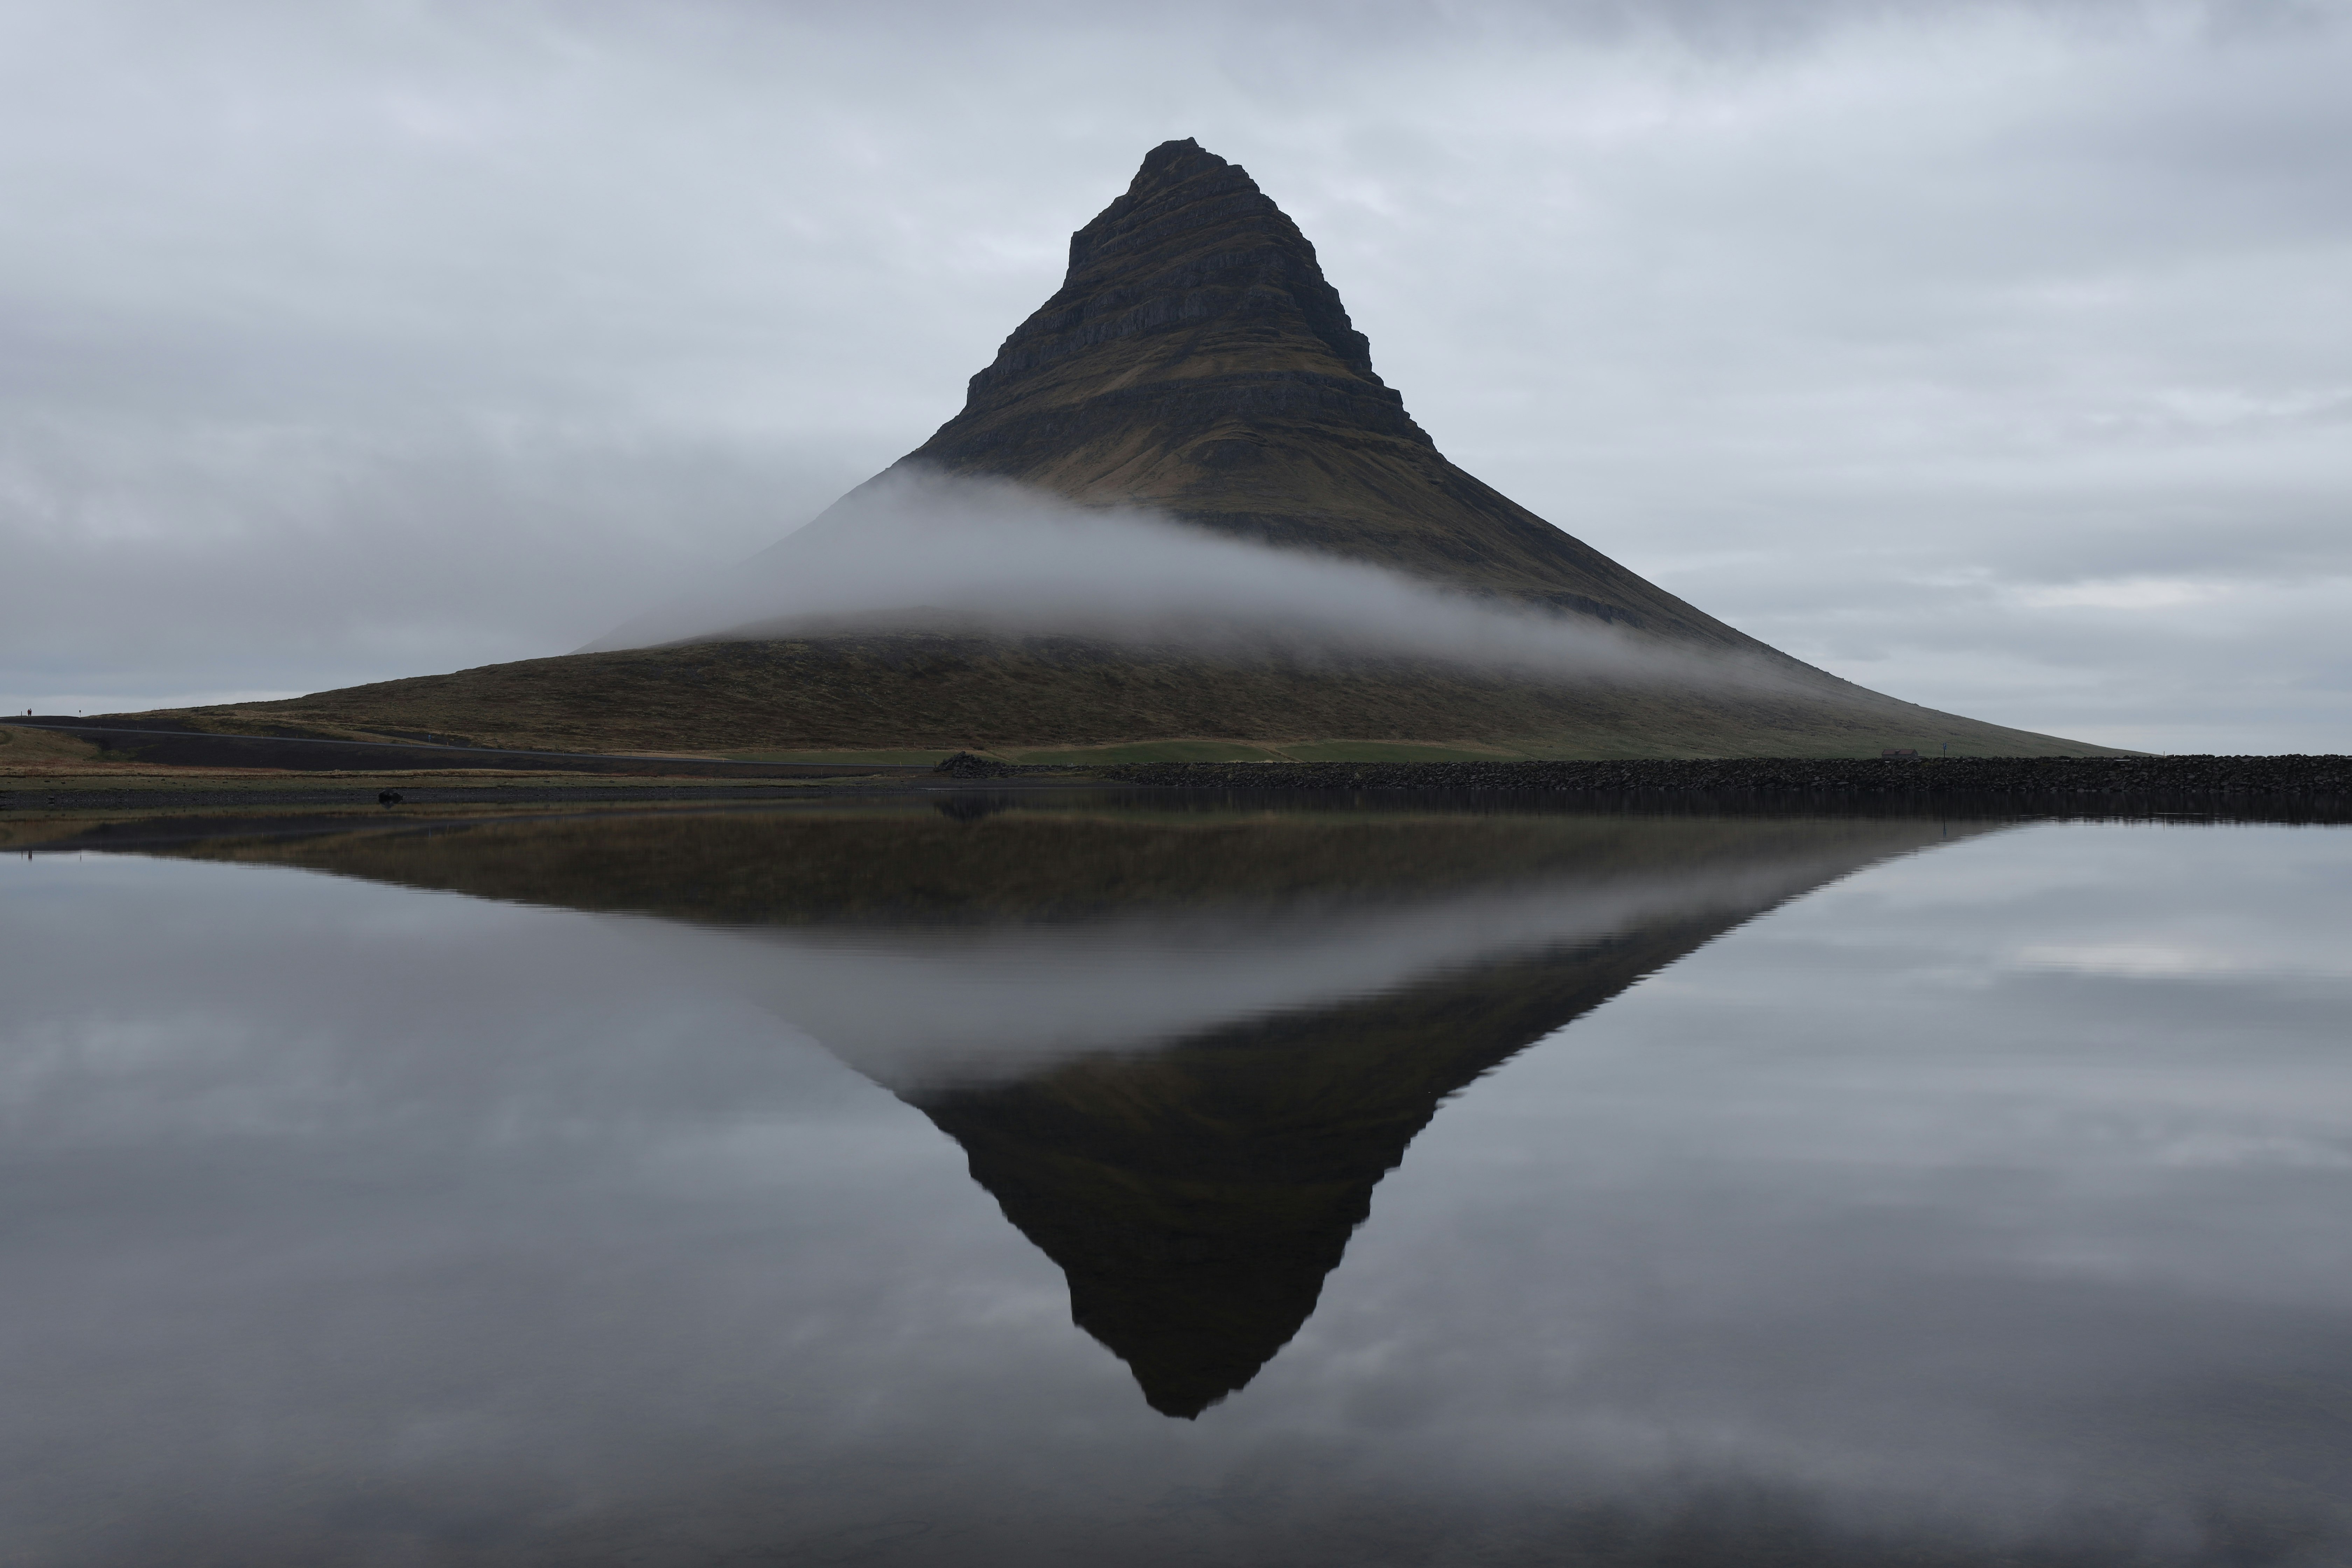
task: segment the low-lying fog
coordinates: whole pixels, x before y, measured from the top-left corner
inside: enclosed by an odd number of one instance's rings
[[[1216,651],[1400,655],[1610,679],[1769,683],[1786,676],[1760,658],[1697,649],[1571,613],[1509,605],[1361,563],[1226,536],[1140,507],[1090,508],[1007,480],[963,478],[900,465],[855,490],[804,528],[700,590],[632,621],[579,651],[595,651],[694,641],[888,627],[1066,635]]]

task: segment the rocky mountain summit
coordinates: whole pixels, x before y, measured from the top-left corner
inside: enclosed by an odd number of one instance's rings
[[[994,362],[971,378],[966,407],[902,462],[1021,481],[1086,503],[1145,504],[1189,522],[1270,544],[1362,559],[1465,590],[1755,652],[1769,651],[1522,508],[1449,462],[1373,369],[1370,345],[1321,270],[1313,244],[1240,167],[1185,139],[1153,148],[1125,193],[1071,237],[1068,273],[1060,289],[1007,338]]]

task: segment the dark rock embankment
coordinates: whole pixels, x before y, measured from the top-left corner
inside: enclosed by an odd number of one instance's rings
[[[1122,783],[1171,787],[1321,791],[1419,790],[1570,793],[1616,797],[2008,799],[2034,805],[2153,799],[2193,801],[2340,802],[2352,798],[2352,756],[2338,755],[1866,759],[1675,759],[1399,763],[1128,763],[1103,768],[1098,776]]]
[[[960,780],[1003,779],[1035,773],[1067,773],[1067,768],[1010,763],[968,752],[959,751],[932,767],[931,773]]]

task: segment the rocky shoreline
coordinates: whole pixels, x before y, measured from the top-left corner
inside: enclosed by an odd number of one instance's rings
[[[1886,759],[1740,759],[1385,763],[1138,763],[1091,767],[1013,763],[962,752],[926,773],[783,783],[418,783],[385,775],[407,805],[781,801],[824,796],[920,794],[967,784],[1078,789],[1102,785],[1229,793],[1535,795],[1634,805],[1750,806],[1772,811],[1811,805],[1906,807],[1924,805],[2032,810],[2252,807],[2328,820],[2352,818],[2352,755]],[[24,780],[0,784],[0,816],[51,809],[155,811],[230,807],[318,808],[379,805],[383,780],[331,785],[123,787]]]
[[[1836,759],[1672,759],[1396,763],[1144,763],[1107,765],[1088,772],[1103,781],[1155,787],[1338,791],[1384,790],[1497,791],[1634,796],[1769,797],[1772,796],[2029,798],[2143,797],[2331,801],[2352,797],[2352,756],[2339,755]],[[1011,779],[1069,770],[1014,765],[961,752],[936,771],[961,779]]]

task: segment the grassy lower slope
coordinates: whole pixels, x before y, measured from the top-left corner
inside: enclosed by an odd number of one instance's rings
[[[1992,725],[1894,700],[1853,687],[1766,691],[1559,682],[1404,659],[1217,658],[1185,650],[1137,647],[1068,637],[1005,638],[908,631],[580,654],[390,681],[278,701],[179,710],[170,715],[225,731],[294,725],[314,732],[451,736],[483,744],[572,750],[793,753],[968,748],[1074,761],[1180,742],[1192,758],[1343,755],[1495,755],[1561,758],[1873,755],[1893,746],[1963,755],[2112,754],[2111,749]]]
[[[94,741],[32,726],[0,725],[0,776],[54,772],[69,768],[103,767],[104,750]]]

